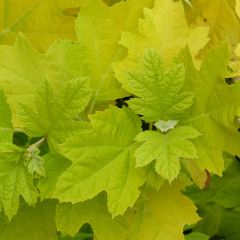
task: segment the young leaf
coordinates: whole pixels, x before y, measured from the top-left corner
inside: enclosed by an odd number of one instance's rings
[[[181,126],[172,130],[166,134],[154,131],[146,131],[139,133],[136,139],[139,142],[143,142],[141,146],[137,149],[135,153],[136,157],[137,167],[141,167],[146,165],[155,160],[156,160],[155,168],[158,174],[159,174],[164,178],[171,182],[178,176],[180,169],[180,158],[197,158],[197,151],[194,145],[190,140],[199,136],[199,132],[193,128],[189,126]]]
[[[144,183],[145,178],[141,170],[135,169],[135,162],[134,153],[136,146],[133,140],[141,130],[141,123],[138,117],[126,108],[120,109],[114,107],[103,112],[99,112],[94,115],[90,116],[92,126],[92,130],[85,134],[80,134],[71,138],[61,147],[65,149],[65,156],[69,158],[73,163],[71,167],[60,177],[56,188],[55,195],[61,202],[67,202],[76,203],[92,198],[102,191],[106,191],[108,196],[108,207],[113,217],[124,213],[127,208],[133,205],[139,195],[139,187]]]
[[[138,70],[135,72],[130,72],[128,78],[122,79],[121,82],[126,90],[137,96],[137,98],[130,99],[128,102],[131,108],[137,113],[143,115],[143,119],[148,122],[156,122],[160,120],[164,120],[179,119],[184,112],[192,105],[194,96],[192,92],[181,91],[184,85],[185,75],[184,65],[180,64],[174,64],[168,72],[164,72],[164,68],[160,58],[154,49],[150,49],[145,52],[143,60],[140,65]]]
[[[94,232],[94,236],[99,240],[114,240],[112,239],[121,240],[126,238],[127,223],[122,219],[117,218],[113,220],[110,213],[109,213],[106,205],[106,201],[105,196],[101,194],[95,198],[84,202],[72,205],[71,203],[65,203],[58,205],[56,213],[56,219],[57,229],[63,233],[61,234],[67,234],[73,236],[78,232],[82,225],[86,223],[90,223],[92,227]]]

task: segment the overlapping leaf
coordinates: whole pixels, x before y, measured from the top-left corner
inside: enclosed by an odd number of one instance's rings
[[[25,204],[22,206],[17,215],[10,223],[6,220],[1,216],[1,220],[0,222],[1,226],[0,231],[0,239],[9,240],[17,239],[20,240],[37,240],[41,239],[48,240],[57,240],[56,227],[54,219],[55,213],[56,201],[49,200],[38,204],[34,207],[30,207]]]
[[[126,92],[121,88],[119,82],[115,79],[112,68],[113,63],[122,59],[125,54],[125,50],[118,43],[121,37],[121,32],[128,31],[135,31],[135,26],[139,18],[142,14],[142,8],[152,6],[153,0],[136,0],[122,1],[110,7],[105,4],[100,0],[90,0],[85,7],[82,8],[76,22],[76,32],[78,37],[78,41],[74,43],[70,42],[66,45],[66,65],[70,70],[71,73],[76,77],[82,76],[90,78],[90,86],[94,91],[89,112],[93,112],[95,105],[104,102],[108,102],[126,96]]]
[[[6,214],[10,220],[17,212],[19,205],[19,197],[22,196],[26,202],[30,205],[34,204],[36,202],[38,194],[33,184],[33,180],[29,173],[24,165],[23,154],[23,150],[15,145],[8,143],[10,144],[1,144],[0,147],[0,199],[3,204],[5,214]]]
[[[46,80],[39,84],[39,88],[36,94],[35,98],[31,104],[19,104],[20,109],[18,118],[20,126],[31,136],[45,136],[47,137],[49,145],[56,149],[56,144],[63,142],[66,138],[76,133],[83,128],[87,128],[88,124],[81,121],[76,121],[77,115],[84,110],[88,103],[91,95],[87,79],[75,79],[62,84],[58,87],[46,79]]]
[[[180,182],[175,182],[170,186],[167,184],[164,185],[159,192],[153,191],[149,191],[146,196],[147,200],[141,202],[132,214],[129,214],[129,223],[131,227],[131,232],[129,237],[128,235],[128,239],[135,240],[160,240],[164,239],[171,240],[183,240],[184,238],[182,231],[184,224],[192,224],[198,221],[200,219],[196,213],[196,208],[191,200],[184,196],[180,191],[183,187]]]
[[[185,61],[186,73],[186,85],[188,89],[196,93],[195,103],[192,105],[190,113],[186,118],[185,124],[190,124],[203,134],[200,137],[193,141],[198,151],[198,157],[197,164],[203,169],[207,169],[211,172],[221,175],[224,165],[222,154],[223,154],[223,150],[236,155],[240,154],[239,147],[240,136],[235,125],[235,118],[239,104],[239,95],[240,85],[238,84],[228,85],[225,81],[224,77],[227,68],[229,53],[226,45],[221,45],[220,47],[211,50],[208,55],[204,60],[200,71],[197,71],[190,60],[191,56],[187,54],[181,59]]]
[[[139,21],[139,30],[138,34],[128,33],[122,33],[121,44],[128,49],[128,57],[121,62],[115,65],[114,70],[118,80],[122,81],[129,76],[127,76],[130,69],[134,69],[139,59],[142,58],[146,48],[155,48],[167,65],[178,55],[180,51],[188,45],[194,60],[200,49],[201,49],[205,46],[208,41],[208,27],[203,27],[189,28],[185,16],[182,1],[163,0],[161,1],[156,1],[153,9],[144,8],[144,19]]]
[[[55,195],[62,202],[69,202],[76,203],[92,198],[102,191],[106,191],[108,196],[108,207],[112,215],[116,216],[124,213],[127,208],[133,205],[139,195],[139,187],[144,183],[145,178],[141,171],[135,168],[135,162],[134,153],[136,146],[133,140],[141,130],[139,118],[126,108],[122,109],[115,108],[111,108],[103,112],[99,112],[94,115],[90,116],[92,126],[92,130],[85,134],[80,134],[69,139],[63,147],[65,150],[65,155],[74,163],[59,179],[56,190]]]
[[[40,50],[45,51],[53,41],[59,38],[64,38],[75,39],[74,26],[74,21],[80,6],[85,2],[82,0],[65,0],[61,1],[57,0],[18,0],[17,2],[13,0],[0,1],[0,13],[1,17],[0,26],[0,43],[12,44],[15,40],[19,32],[23,32],[31,42]]]
[[[68,136],[82,127],[82,123],[78,121],[74,121],[79,113],[83,111],[87,105],[91,96],[91,92],[88,86],[88,79],[79,78],[73,80],[64,68],[64,60],[60,57],[61,49],[58,44],[53,45],[46,55],[42,55],[32,49],[28,42],[23,37],[19,37],[14,47],[9,47],[3,46],[0,55],[0,84],[6,93],[13,113],[14,127],[18,127],[22,129],[31,136],[46,136],[51,146],[62,141]],[[12,61],[12,65],[8,64]]]
[[[33,181],[27,170],[24,165],[23,160],[23,150],[20,148],[12,144],[12,136],[13,132],[11,120],[11,113],[10,109],[2,92],[0,92],[0,118],[1,131],[0,150],[0,200],[3,206],[5,214],[11,219],[17,212],[19,205],[19,199],[21,195],[28,204],[32,204],[36,202],[37,196],[37,192],[33,185]]]
[[[204,0],[192,0],[191,2],[194,8],[186,8],[186,14],[189,21],[190,26],[209,26],[209,36],[210,40],[207,48],[215,46],[221,42],[228,40],[233,50],[239,42],[240,34],[240,23],[239,19],[235,13],[235,6],[236,0],[214,0],[210,1]]]
[[[60,204],[57,208],[56,215],[56,219],[57,229],[63,233],[72,236],[76,234],[84,223],[90,223],[93,229],[95,237],[100,240],[108,240],[117,239],[122,240],[126,239],[127,223],[122,219],[116,218],[113,220],[107,208],[105,198],[102,194],[97,197],[91,200],[89,200],[83,203],[74,204],[68,203]]]

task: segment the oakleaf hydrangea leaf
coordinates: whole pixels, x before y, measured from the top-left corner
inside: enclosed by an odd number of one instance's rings
[[[197,222],[199,218],[196,212],[197,208],[194,206],[193,202],[181,193],[181,190],[183,190],[183,184],[179,181],[174,181],[172,185],[164,184],[159,191],[152,190],[147,192],[145,200],[144,200],[139,203],[128,217],[129,221],[130,229],[130,236],[128,236],[128,239],[146,240],[164,240],[162,239],[171,240],[184,240],[183,227],[187,224],[192,224]]]
[[[143,119],[148,122],[156,122],[159,120],[179,119],[182,113],[192,105],[194,96],[192,92],[181,91],[184,85],[185,75],[184,65],[180,64],[174,64],[169,71],[165,72],[162,61],[154,49],[150,49],[146,51],[143,60],[139,67],[139,70],[135,72],[130,72],[128,78],[121,81],[125,89],[138,97],[131,99],[128,102],[131,108],[137,113],[143,115]]]
[[[240,85],[236,83],[237,84],[228,85],[225,81],[224,77],[227,71],[229,54],[228,47],[224,44],[210,51],[203,61],[200,71],[196,70],[191,60],[190,54],[186,52],[180,60],[185,62],[186,70],[186,85],[190,91],[194,91],[196,95],[195,101],[191,108],[191,110],[186,117],[185,123],[192,126],[203,134],[193,142],[198,150],[198,154],[199,158],[195,160],[201,169],[206,169],[211,172],[221,175],[224,165],[223,157],[222,155],[224,150],[234,155],[240,155],[240,148],[238,147],[240,140],[240,135],[234,123],[240,101],[239,97]]]
[[[90,223],[93,229],[95,237],[100,240],[126,239],[126,235],[127,225],[125,221],[121,219],[116,218],[113,220],[111,215],[108,211],[106,204],[105,197],[101,194],[95,198],[81,203],[73,204],[69,203],[65,203],[58,205],[56,212],[56,219],[57,229],[63,233],[72,236],[76,234],[83,224]]]
[[[0,1],[0,14],[2,18],[0,26],[0,44],[13,44],[19,32],[22,32],[36,47],[44,52],[53,41],[59,38],[75,39],[76,37],[74,33],[74,27],[75,13],[77,16],[77,9],[76,10],[74,15],[67,11],[66,10],[70,8],[79,8],[84,2],[83,0],[50,0],[52,1],[44,0],[18,0],[17,2],[13,0]]]
[[[33,180],[31,176],[24,165],[23,154],[23,150],[15,145],[9,144],[2,144],[0,147],[0,199],[3,205],[5,214],[6,214],[10,220],[17,212],[19,205],[19,197],[22,196],[26,202],[30,205],[34,204],[36,202],[38,194],[33,184]]]
[[[65,151],[65,156],[69,158],[73,163],[67,171],[60,177],[56,188],[55,195],[61,202],[66,202],[77,203],[92,198],[102,191],[106,191],[108,196],[108,207],[113,217],[124,213],[127,208],[133,205],[139,195],[139,187],[144,183],[145,179],[142,171],[135,168],[135,161],[134,152],[136,148],[136,144],[133,140],[141,130],[141,123],[138,117],[126,108],[120,109],[113,107],[103,112],[99,112],[89,117],[93,128],[87,133],[79,134],[69,139],[62,147]]]
[[[166,135],[156,131],[146,131],[139,133],[136,139],[139,142],[143,142],[141,146],[137,149],[135,153],[136,157],[137,167],[141,167],[146,165],[155,160],[156,160],[155,168],[158,174],[159,174],[164,178],[171,182],[178,176],[180,169],[180,158],[197,158],[197,151],[194,145],[190,140],[195,138],[199,136],[199,132],[192,127],[188,126],[181,126],[169,131]]]

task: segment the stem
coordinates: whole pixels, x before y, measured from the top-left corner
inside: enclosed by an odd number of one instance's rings
[[[153,128],[153,123],[149,123],[149,130],[152,130]]]
[[[27,148],[27,151],[31,152],[35,149],[40,147],[46,140],[47,139],[45,136],[38,141],[31,145]]]

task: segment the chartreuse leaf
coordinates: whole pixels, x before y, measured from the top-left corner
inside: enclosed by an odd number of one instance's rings
[[[199,218],[196,212],[197,208],[196,208],[191,200],[186,197],[180,192],[183,188],[183,184],[176,180],[171,186],[165,184],[161,187],[160,191],[149,190],[146,194],[145,200],[140,201],[138,205],[130,212],[128,216],[128,220],[130,227],[130,234],[127,239],[136,240],[160,240],[164,239],[171,240],[184,240],[183,230],[184,224],[192,224],[197,222]]]
[[[23,164],[22,160],[23,150],[22,150],[11,143],[12,141],[13,129],[11,121],[11,111],[5,97],[3,91],[0,91],[0,196],[1,210],[3,206],[5,213],[10,219],[16,214],[19,204],[19,200],[20,194],[30,205],[36,201],[37,193],[33,186],[31,177],[26,170]]]
[[[157,173],[161,175],[164,178],[171,182],[178,176],[180,169],[180,158],[197,158],[197,151],[194,145],[190,140],[195,138],[200,135],[198,131],[192,127],[188,126],[180,126],[166,134],[154,131],[144,131],[137,135],[136,140],[139,142],[143,142],[141,146],[137,149],[135,153],[137,161],[136,165],[139,167],[145,166],[154,160],[156,160],[155,168]]]
[[[73,163],[69,169],[60,177],[56,188],[55,195],[62,202],[69,202],[76,203],[92,198],[102,191],[106,191],[108,196],[108,207],[113,217],[124,213],[127,208],[133,205],[139,195],[139,187],[144,183],[145,179],[142,171],[135,168],[135,164],[134,152],[137,146],[133,140],[141,130],[141,123],[138,116],[134,115],[128,108],[119,109],[114,107],[102,112],[98,112],[90,117],[92,128],[87,134],[83,133],[69,139],[62,147],[65,152],[65,156],[69,158]]]
[[[90,86],[94,91],[94,93],[90,107],[89,112],[93,111],[95,105],[104,102],[114,101],[116,99],[126,96],[126,92],[121,88],[119,82],[115,79],[112,68],[112,63],[121,60],[125,55],[125,49],[119,45],[119,43],[121,36],[121,32],[130,31],[130,32],[134,31],[138,20],[142,13],[142,8],[151,6],[154,0],[133,0],[123,1],[110,7],[108,6],[100,0],[88,0],[86,5],[81,10],[76,21],[76,32],[79,40],[73,45],[70,41],[66,50],[67,54],[67,65],[75,77],[83,76],[90,78]]]
[[[19,197],[22,196],[26,202],[30,205],[34,204],[36,202],[38,194],[33,184],[33,181],[31,176],[24,165],[23,153],[22,149],[14,145],[9,143],[10,144],[1,144],[0,147],[0,199],[3,205],[5,214],[6,214],[10,220],[17,212],[19,205]]]
[[[240,17],[240,1],[238,0],[236,0],[236,11],[238,16]]]
[[[3,92],[3,91],[0,90],[0,143],[8,142],[9,144],[12,140],[12,134],[13,132],[11,120],[11,116],[12,116],[10,108],[6,100],[6,98]]]
[[[180,64],[174,64],[168,72],[164,71],[163,63],[154,49],[150,49],[145,52],[143,59],[136,72],[130,72],[128,78],[120,79],[123,86],[126,90],[134,94],[138,98],[134,98],[128,101],[131,108],[137,113],[143,115],[143,119],[148,122],[157,122],[160,120],[171,120],[179,119],[184,112],[192,105],[194,94],[191,92],[181,91],[184,85],[185,75],[184,65]]]
[[[126,32],[122,34],[121,44],[128,49],[128,57],[119,63],[115,64],[114,68],[117,79],[121,82],[128,77],[128,72],[136,67],[136,63],[141,59],[145,52],[146,48],[154,48],[160,55],[166,64],[168,64],[178,55],[180,51],[188,45],[192,54],[193,58],[198,54],[199,50],[203,48],[208,41],[208,27],[203,27],[189,28],[186,20],[182,1],[163,0],[159,1],[156,0],[153,9],[144,8],[144,19],[139,20],[139,30],[138,34]]]
[[[82,203],[73,204],[69,203],[65,203],[58,205],[56,213],[56,219],[57,229],[63,234],[74,236],[78,232],[82,225],[86,223],[90,223],[92,228],[94,232],[94,236],[99,240],[126,239],[127,223],[122,219],[116,218],[113,220],[110,213],[108,211],[106,204],[106,200],[104,195],[101,194],[95,198],[91,200],[86,201]]]
[[[62,84],[56,85],[46,79],[46,80],[41,83],[34,99],[31,104],[24,103],[19,105],[19,114],[18,119],[21,127],[31,136],[47,136],[48,142],[52,148],[56,149],[56,144],[63,142],[64,139],[74,134],[81,129],[88,126],[88,124],[81,121],[76,121],[74,118],[85,109],[90,99],[91,93],[89,88],[87,79],[76,79],[70,80]]]
[[[46,176],[45,178],[41,178],[38,183],[38,187],[40,191],[42,200],[43,199],[52,198],[58,179],[63,172],[70,166],[70,161],[63,157],[52,153],[51,153],[44,155],[43,160],[44,158],[44,167],[46,172]]]
[[[185,123],[191,125],[203,134],[200,137],[193,141],[198,151],[199,158],[195,160],[201,169],[206,169],[211,172],[221,175],[224,165],[223,157],[222,156],[224,150],[234,155],[240,155],[240,148],[238,147],[240,139],[240,135],[237,130],[237,128],[234,124],[238,105],[239,107],[239,97],[240,85],[236,84],[230,85],[226,84],[224,77],[227,68],[229,53],[226,45],[221,45],[220,47],[211,50],[207,56],[203,61],[200,71],[196,70],[192,63],[190,55],[185,53],[181,60],[181,61],[185,62],[186,72],[186,87],[187,89],[196,93],[195,101],[188,115],[187,114]]]
[[[210,40],[207,49],[217,45],[221,42],[227,39],[232,47],[233,50],[239,41],[240,35],[240,20],[235,13],[235,6],[236,0],[214,0],[210,1],[204,0],[192,0],[191,2],[194,8],[186,8],[186,15],[189,23],[192,27],[201,26],[209,26],[209,36]]]
[[[88,80],[83,78],[73,79],[64,67],[65,63],[61,56],[62,50],[57,43],[53,45],[45,55],[38,53],[32,48],[24,37],[19,37],[13,47],[3,46],[0,47],[0,84],[3,88],[7,96],[13,115],[13,119],[14,127],[23,128],[32,136],[41,136],[49,133],[51,126],[61,125],[62,131],[64,128],[64,120],[66,121],[83,111],[90,98],[90,91],[88,87]],[[72,124],[71,119],[69,123],[69,133],[71,130]],[[59,120],[57,125],[55,121],[56,119]],[[49,106],[50,112],[47,111]],[[58,114],[62,115],[58,118]]]
[[[0,84],[4,91],[6,95],[12,111],[13,111],[13,122],[15,126],[16,124],[17,102],[21,102],[29,99],[35,92],[39,82],[44,78],[44,74],[42,70],[41,65],[44,57],[37,52],[30,46],[28,41],[23,37],[19,37],[16,41],[14,46],[0,46]]]
[[[78,11],[77,9],[72,9],[80,6],[85,2],[82,0],[65,0],[61,1],[57,0],[22,0],[16,1],[12,0],[0,1],[0,15],[2,16],[0,24],[0,44],[12,44],[14,41],[18,33],[21,32],[40,50],[45,51],[53,41],[59,38],[75,39],[74,28],[74,21]]]
[[[54,219],[55,213],[56,202],[51,200],[47,200],[49,201],[40,202],[34,207],[30,207],[25,204],[21,207],[18,213],[11,222],[7,224],[7,221],[0,229],[0,239],[9,240],[17,239],[20,240],[37,240],[41,239],[48,240],[57,240],[56,227]],[[2,218],[1,221],[2,223]]]

